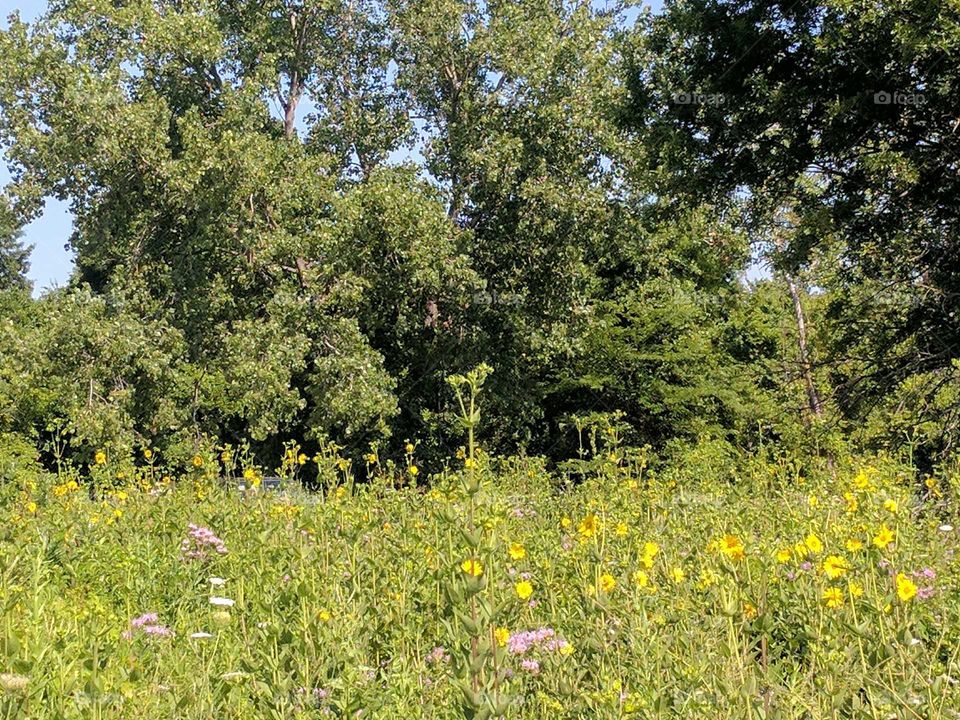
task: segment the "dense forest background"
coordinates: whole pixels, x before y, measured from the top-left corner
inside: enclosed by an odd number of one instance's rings
[[[0,197],[0,455],[92,464],[96,450],[133,458],[149,447],[174,462],[229,442],[266,459],[294,438],[310,452],[335,442],[350,457],[396,452],[412,440],[427,470],[453,452],[462,439],[446,377],[486,362],[495,369],[485,385],[484,445],[496,451],[543,455],[553,462],[576,456],[585,432],[663,451],[697,442],[723,449],[795,448],[826,458],[844,446],[890,451],[930,472],[955,456],[960,405],[960,10],[954,2],[845,0],[784,2],[697,0],[668,2],[657,16],[620,4],[537,0],[462,2],[457,0],[59,0],[34,24],[14,19],[0,35],[0,137],[13,178]],[[68,287],[31,300],[21,230],[52,196],[68,201],[75,216],[76,271]]]

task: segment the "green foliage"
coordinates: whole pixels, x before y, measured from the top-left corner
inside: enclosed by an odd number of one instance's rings
[[[780,272],[808,271],[808,285],[830,292],[827,314],[818,318],[826,342],[823,360],[831,370],[835,410],[856,425],[891,396],[911,393],[916,381],[949,374],[960,336],[953,302],[958,292],[958,189],[954,161],[957,155],[958,12],[954,4],[904,0],[879,6],[846,2],[765,3],[700,0],[667,3],[663,14],[642,24],[631,40],[627,65],[630,99],[624,109],[624,123],[641,147],[659,192],[681,202],[745,206],[752,235]],[[944,458],[953,444],[952,420],[930,436],[926,453]],[[790,221],[784,223],[784,208],[790,208]]]
[[[0,487],[0,708],[8,718],[121,718],[134,709],[145,717],[217,718],[414,717],[608,718],[743,717],[750,715],[950,718],[960,699],[955,683],[960,619],[952,594],[959,574],[951,554],[957,510],[938,507],[948,478],[937,476],[919,492],[911,486],[912,469],[882,456],[842,458],[833,473],[794,471],[809,459],[774,462],[709,442],[656,472],[608,459],[560,495],[536,462],[467,450],[433,481],[431,490],[395,487],[406,477],[383,473],[374,484],[337,484],[308,495],[295,488],[236,490],[204,458],[201,468],[141,456],[135,471],[111,456],[90,472],[110,478],[124,471],[127,484],[91,498],[70,471],[52,479],[30,472]],[[467,430],[476,423],[478,375],[459,377]],[[289,470],[299,462],[295,443],[280,461]]]

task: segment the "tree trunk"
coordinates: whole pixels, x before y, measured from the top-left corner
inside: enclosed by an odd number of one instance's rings
[[[797,327],[797,337],[800,365],[808,400],[808,407],[812,416],[819,419],[823,414],[822,402],[815,384],[808,350],[806,322],[799,292],[794,278],[790,275],[786,274],[788,288],[793,304],[795,319]]]

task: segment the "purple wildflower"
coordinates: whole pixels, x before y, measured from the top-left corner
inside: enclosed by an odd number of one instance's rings
[[[510,635],[507,645],[508,651],[514,655],[524,655],[534,650],[538,649],[550,652],[558,650],[567,645],[566,641],[558,637],[553,629],[548,627],[544,627],[537,629],[517,632]]]
[[[159,616],[155,613],[149,612],[131,620],[129,627],[122,635],[123,639],[131,640],[136,636],[138,631],[145,635],[155,637],[172,637],[174,634],[172,630],[165,626],[159,623]]]
[[[449,663],[450,657],[443,646],[439,645],[432,649],[430,653],[425,658],[425,662],[428,664]]]
[[[522,669],[534,675],[539,673],[540,669],[540,665],[537,660],[529,659],[524,659],[521,663]]]
[[[188,536],[181,541],[181,554],[188,559],[205,559],[211,549],[221,555],[228,553],[224,542],[210,529],[191,523],[188,526]]]

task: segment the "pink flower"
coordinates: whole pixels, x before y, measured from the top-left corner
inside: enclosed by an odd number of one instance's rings
[[[188,526],[188,536],[181,541],[181,554],[188,559],[197,559],[201,560],[206,558],[209,550],[222,555],[228,552],[224,542],[208,528],[191,523]]]
[[[169,628],[159,623],[159,619],[157,613],[149,612],[131,620],[129,628],[121,634],[124,639],[131,640],[135,637],[138,631],[147,636],[156,637],[171,637],[175,634]]]

